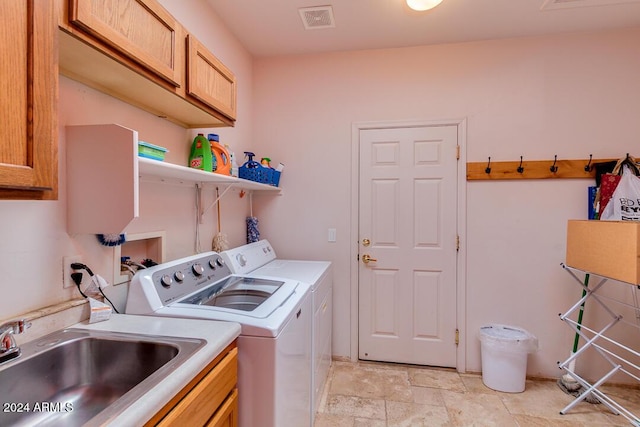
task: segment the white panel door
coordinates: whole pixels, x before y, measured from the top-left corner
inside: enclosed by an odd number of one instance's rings
[[[359,359],[449,367],[456,367],[456,272],[457,250],[457,125],[360,130],[359,165]],[[373,259],[366,263],[366,255]]]

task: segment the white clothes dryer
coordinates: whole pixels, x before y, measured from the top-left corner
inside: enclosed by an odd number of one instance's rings
[[[312,357],[311,422],[312,426],[318,408],[331,364],[332,350],[332,289],[333,283],[331,262],[327,261],[299,260],[292,260],[278,259],[275,251],[268,241],[266,239],[225,251],[220,254],[234,274],[290,279],[308,283],[311,287],[313,312],[312,323]]]

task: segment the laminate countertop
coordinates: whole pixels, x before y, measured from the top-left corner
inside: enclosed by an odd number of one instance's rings
[[[220,353],[240,335],[241,327],[239,323],[208,320],[188,319],[131,315],[125,314],[112,314],[109,320],[91,324],[87,321],[73,325],[66,329],[81,329],[112,332],[141,334],[155,336],[196,338],[206,340],[206,344],[180,366],[174,370],[148,392],[114,418],[109,424],[114,426],[135,425],[142,425],[160,410],[167,403]]]

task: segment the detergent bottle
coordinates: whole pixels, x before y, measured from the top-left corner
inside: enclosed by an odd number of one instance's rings
[[[209,172],[212,172],[212,157],[211,148],[208,140],[204,136],[203,134],[198,134],[194,139],[191,148],[189,160],[189,165],[191,168],[198,169]]]
[[[231,175],[231,161],[230,156],[228,150],[224,146],[219,143],[219,136],[216,134],[208,134],[208,138],[211,149],[212,157],[215,158],[216,167],[213,171],[220,174],[227,175]]]

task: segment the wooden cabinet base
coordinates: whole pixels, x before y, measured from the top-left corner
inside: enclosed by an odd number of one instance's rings
[[[228,347],[184,388],[157,414],[148,422],[145,426],[180,426],[203,425],[219,427],[237,427],[237,401],[238,397],[237,380],[237,356],[238,350],[235,342]]]

